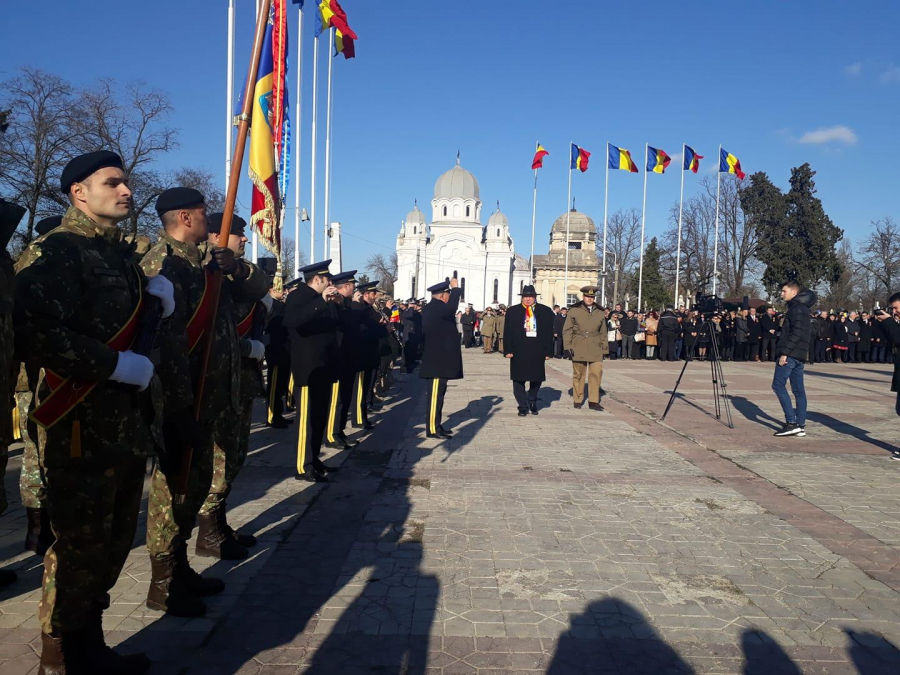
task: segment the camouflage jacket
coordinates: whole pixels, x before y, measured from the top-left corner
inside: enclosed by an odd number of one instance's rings
[[[99,226],[78,209],[70,206],[58,228],[32,242],[19,260],[14,293],[15,302],[14,319],[17,356],[31,368],[45,368],[61,376],[98,383],[83,400],[51,427],[40,432],[41,459],[44,466],[56,467],[85,462],[96,462],[102,466],[113,466],[135,456],[147,456],[155,451],[152,425],[157,421],[150,393],[139,394],[136,388],[108,381],[117,364],[118,353],[106,344],[126,324],[136,308],[146,280],[133,258],[133,247],[126,243],[119,229]],[[39,389],[38,397],[43,400],[51,391],[45,381]]]
[[[202,298],[206,281],[206,267],[210,256],[207,244],[198,245],[177,241],[163,230],[158,241],[140,261],[146,274],[158,274],[171,250],[171,258],[165,272],[174,285],[176,310],[161,329],[159,339],[161,362],[158,370],[162,380],[166,410],[177,411],[194,405],[194,389],[200,370],[203,351],[202,339],[190,352],[187,335],[187,327]],[[241,348],[238,336],[235,301],[256,301],[268,292],[268,278],[257,268],[249,265],[249,275],[243,279],[224,277],[220,296],[211,357],[205,381],[201,420],[213,420],[224,406],[229,406],[233,413],[240,411],[241,393]]]

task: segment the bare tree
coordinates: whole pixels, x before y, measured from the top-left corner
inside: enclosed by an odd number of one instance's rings
[[[740,201],[738,180],[736,176],[724,175],[721,179],[719,207],[719,282],[717,290],[719,295],[725,297],[740,298],[746,295],[756,295],[762,286],[757,282],[762,272],[762,266],[756,256],[758,240],[758,233],[753,224],[746,221]],[[714,180],[706,176],[701,183],[705,193],[704,199],[714,206],[715,202]]]
[[[714,227],[714,203],[712,214],[701,192],[699,194],[685,201],[682,218],[681,265],[679,293],[691,301],[694,292],[706,290],[712,278],[713,267]],[[670,211],[671,227],[662,235],[662,247],[661,266],[664,277],[674,289],[678,239],[678,204],[674,204]],[[681,303],[681,299],[676,299],[676,303]]]
[[[636,294],[637,288],[631,288],[634,267],[639,263],[640,249],[641,215],[639,209],[621,209],[610,215],[607,220],[607,295],[613,303],[628,293]],[[602,257],[603,243],[602,223],[598,228],[597,243],[598,254]],[[614,265],[618,266],[618,285]]]
[[[384,289],[387,295],[393,295],[394,282],[398,275],[398,264],[396,252],[393,252],[387,256],[380,253],[375,253],[368,258],[365,270],[372,273],[375,278],[379,279],[380,287]]]
[[[295,276],[295,263],[294,258],[296,247],[296,242],[292,239],[283,237],[281,255],[282,262],[283,278],[285,282],[293,280]],[[302,267],[308,264],[307,256],[303,250],[299,251],[299,266]]]
[[[57,205],[68,206],[59,191],[59,175],[65,163],[73,154],[71,146],[73,138],[72,117],[73,89],[63,79],[37,69],[25,68],[20,75],[4,83],[0,103],[0,107],[9,109],[3,122],[9,125],[6,133],[0,136],[0,181],[5,196],[28,209],[28,215],[14,236],[11,247],[21,250],[33,239],[33,227],[37,219],[61,210]]]
[[[837,256],[842,266],[843,271],[840,277],[833,283],[829,284],[822,303],[831,309],[851,309],[860,303],[860,294],[858,290],[858,269],[854,261],[852,248],[850,243],[847,239],[843,239],[838,250]]]
[[[884,302],[889,295],[898,290],[897,285],[900,280],[900,228],[889,215],[872,223],[876,230],[860,243],[858,251],[858,266],[872,276],[875,283],[874,290]]]

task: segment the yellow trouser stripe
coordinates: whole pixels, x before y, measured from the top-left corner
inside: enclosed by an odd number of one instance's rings
[[[308,386],[301,387],[300,400],[298,445],[297,472],[302,474],[304,471],[307,439],[308,389]]]
[[[337,406],[339,397],[339,382],[334,382],[331,395],[331,403],[328,420],[328,425],[326,434],[328,442],[334,443],[334,435],[333,430],[335,423]]]
[[[278,374],[278,366],[274,366],[271,373],[270,392],[268,404],[268,412],[267,421],[270,425],[273,420],[273,412],[276,393],[276,389]]]
[[[294,380],[292,372],[289,379],[287,391],[287,399],[286,406],[288,410],[294,410]]]
[[[433,381],[431,403],[429,414],[429,433],[436,434],[437,430],[436,412],[439,387],[439,379],[435,378]]]
[[[357,391],[356,421],[358,425],[363,424],[363,417],[362,408],[364,395],[363,391],[364,377],[364,372],[360,371],[358,374]]]

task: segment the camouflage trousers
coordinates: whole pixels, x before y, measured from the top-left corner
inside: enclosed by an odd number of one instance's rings
[[[4,483],[4,478],[8,460],[8,447],[4,441],[0,440],[0,516],[4,513],[8,507],[8,503]]]
[[[209,493],[212,480],[213,462],[213,438],[214,423],[204,423],[208,431],[202,435],[205,440],[203,447],[194,448],[184,503],[178,504],[174,502],[173,495],[176,491],[180,461],[171,462],[172,466],[168,466],[166,462],[158,462],[151,477],[148,505],[147,530],[147,545],[150,555],[155,558],[172,555],[190,539],[199,511]]]
[[[253,398],[242,402],[240,415],[230,415],[219,420],[216,426],[212,476],[212,481],[209,493],[199,512],[202,515],[208,515],[218,506],[224,503],[238,474],[244,465],[248,453],[253,404]]]
[[[45,496],[45,488],[40,466],[37,447],[34,441],[36,437],[36,430],[33,423],[29,423],[29,417],[33,396],[32,392],[17,392],[15,396],[18,413],[19,431],[24,447],[19,486],[22,503],[24,507],[38,509],[42,507]]]
[[[108,592],[117,581],[134,541],[140,507],[146,462],[145,458],[136,458],[116,467],[72,466],[45,469],[46,495],[45,503],[56,540],[45,555],[42,595],[38,610],[38,618],[43,632],[55,636],[83,628],[89,613],[109,606]]]

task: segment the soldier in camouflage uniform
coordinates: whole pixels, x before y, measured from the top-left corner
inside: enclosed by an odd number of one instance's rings
[[[43,592],[37,615],[42,629],[41,673],[135,673],[147,671],[151,662],[143,655],[120,656],[104,644],[101,612],[110,606],[109,590],[115,584],[132,545],[138,518],[146,461],[161,446],[161,437],[153,432],[161,412],[158,384],[151,360],[131,350],[144,297],[152,294],[160,299],[163,318],[174,310],[172,286],[166,279],[147,279],[134,262],[131,248],[116,225],[130,214],[131,196],[119,156],[102,150],[73,159],[62,172],[61,187],[72,205],[55,231],[34,241],[19,260],[15,288],[16,350],[30,368],[44,368],[47,375],[39,390],[33,417],[39,424],[39,456],[46,489],[45,503],[56,539],[44,558]],[[57,378],[51,389],[50,374]]]
[[[146,606],[180,616],[202,616],[207,608],[201,598],[221,592],[225,587],[220,579],[203,578],[189,567],[186,548],[198,513],[208,494],[212,482],[214,433],[217,423],[239,416],[241,408],[240,386],[241,360],[233,302],[237,295],[256,300],[267,294],[268,280],[260,271],[237,259],[232,249],[207,247],[208,223],[203,194],[189,188],[173,188],[162,193],[155,204],[163,224],[159,240],[140,262],[147,274],[162,272],[175,286],[176,311],[160,332],[161,359],[159,369],[165,395],[166,421],[164,431],[166,450],[152,476],[148,506],[147,543],[151,559],[152,577]],[[212,259],[224,275],[213,339],[212,355],[208,366],[198,424],[193,413],[195,387],[199,377],[203,350],[202,337],[208,322],[207,271]],[[181,462],[181,453],[186,446],[194,449],[184,502],[176,504],[173,498]]]
[[[262,376],[261,361],[265,353],[265,346],[261,340],[268,310],[272,307],[273,299],[267,293],[258,302],[240,294],[234,294],[233,302],[241,354],[241,385],[239,414],[220,419],[215,430],[212,482],[209,493],[199,513],[198,520],[199,524],[196,551],[197,555],[227,559],[242,559],[247,557],[249,548],[256,544],[255,536],[238,533],[228,526],[226,515],[226,499],[248,453],[253,404],[254,399],[266,396]],[[242,259],[247,239],[245,235],[246,220],[234,215],[228,246]],[[217,212],[209,217],[209,244],[218,246],[222,214]],[[242,262],[260,274],[261,270],[247,261]]]

